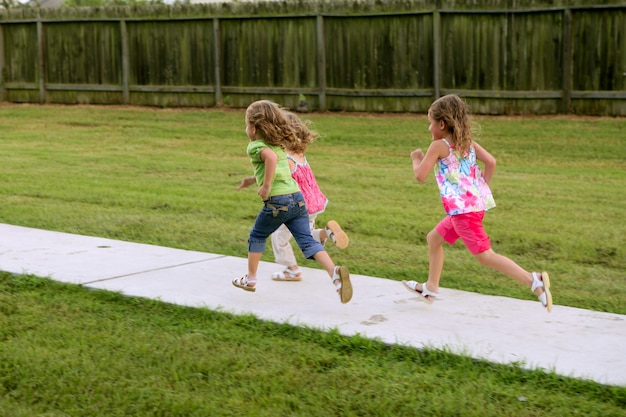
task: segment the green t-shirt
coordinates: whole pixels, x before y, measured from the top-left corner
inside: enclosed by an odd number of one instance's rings
[[[250,141],[247,147],[247,154],[253,167],[257,185],[262,186],[265,172],[265,162],[260,158],[260,154],[263,149],[268,148],[276,153],[278,159],[274,179],[270,191],[270,196],[289,194],[300,191],[296,181],[292,178],[288,162],[285,151],[281,147],[266,144],[263,140]]]

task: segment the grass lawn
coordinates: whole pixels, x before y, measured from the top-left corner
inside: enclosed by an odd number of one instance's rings
[[[133,298],[56,283],[34,277],[0,274],[0,381],[0,416],[64,416],[363,415],[452,415],[515,416],[622,415],[626,405],[626,389],[481,362],[436,351],[422,351],[284,325]],[[245,257],[247,234],[260,205],[254,189],[234,191],[242,177],[252,173],[246,155],[243,111],[187,110],[77,106],[1,105],[0,222],[17,225],[236,256]],[[479,140],[499,161],[492,187],[498,207],[487,214],[485,224],[495,249],[530,270],[549,270],[556,304],[626,314],[626,260],[623,222],[626,204],[621,191],[626,183],[626,120],[611,118],[560,117],[475,117],[482,133]],[[306,154],[330,203],[319,223],[336,218],[350,235],[351,246],[342,252],[329,245],[330,255],[355,273],[392,279],[425,279],[428,265],[425,235],[444,215],[434,178],[421,185],[413,179],[409,154],[416,147],[426,148],[430,141],[425,115],[326,114],[303,115],[321,135]],[[510,279],[479,265],[460,243],[446,249],[443,287],[534,300],[531,292]],[[318,266],[299,257],[302,266]],[[263,260],[273,261],[270,249]]]

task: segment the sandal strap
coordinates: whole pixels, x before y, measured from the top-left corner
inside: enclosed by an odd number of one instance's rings
[[[252,279],[248,278],[247,273],[240,278],[239,279],[239,283],[242,285],[254,284],[258,281],[257,280],[256,278]]]
[[[541,288],[545,290],[541,294],[537,296],[539,300],[544,307],[548,307],[548,292],[545,285],[542,274],[536,272],[532,272],[533,284],[532,282],[531,290],[534,294],[535,289]]]
[[[538,296],[538,298],[541,303],[544,307],[546,307],[548,303],[547,302],[547,294],[548,293],[544,292],[542,294]]]
[[[333,275],[331,278],[333,283],[338,290],[342,287],[341,278],[339,271],[339,266],[335,266],[334,270],[333,271]]]
[[[536,289],[540,288],[544,288],[544,284],[540,274],[536,272],[532,272],[533,284],[532,282],[531,290],[533,293]]]
[[[298,267],[296,270],[292,270],[286,267],[283,271],[283,275],[285,273],[289,275],[292,278],[297,278],[299,273],[300,275],[302,272],[300,268]]]
[[[436,298],[438,295],[439,294],[432,291],[431,291],[427,288],[426,283],[423,283],[422,286],[422,290],[421,292],[423,297],[432,296],[430,297]]]
[[[422,289],[421,291],[417,289],[417,285],[421,284],[420,283],[416,281],[412,280],[408,281],[403,281],[406,287],[422,295],[424,298],[428,296],[432,297],[433,299],[438,297],[439,294],[435,292],[431,291],[427,288],[426,283],[422,283]]]
[[[346,267],[339,266],[335,266],[335,268],[333,271],[333,276],[331,277],[333,285],[334,285],[338,292],[340,291],[343,285],[341,277],[341,269]]]
[[[336,243],[336,239],[334,234],[331,229],[330,229],[327,227],[325,227],[325,231],[328,239],[329,237],[333,243]]]
[[[256,291],[256,278],[251,279],[246,276],[248,275],[243,275],[243,276],[235,278],[232,280],[232,284],[237,287],[243,289],[247,291],[254,292]]]

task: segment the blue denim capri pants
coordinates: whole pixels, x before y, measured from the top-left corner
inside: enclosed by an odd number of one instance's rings
[[[312,237],[310,228],[308,211],[301,191],[297,193],[273,196],[264,202],[264,206],[259,213],[251,230],[248,242],[248,252],[263,253],[265,250],[267,238],[284,223],[293,236],[304,256],[308,259],[312,259],[315,254],[326,249]]]

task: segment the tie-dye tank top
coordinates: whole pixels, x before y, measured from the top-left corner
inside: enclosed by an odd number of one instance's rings
[[[449,155],[437,161],[434,170],[436,180],[438,184],[443,205],[447,215],[455,215],[473,212],[485,211],[495,207],[495,202],[490,189],[483,176],[480,168],[476,160],[476,152],[474,146],[470,147],[469,153],[464,157],[445,139],[441,139],[449,146]]]

